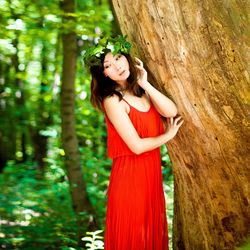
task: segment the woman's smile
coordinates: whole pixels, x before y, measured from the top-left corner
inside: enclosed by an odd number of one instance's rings
[[[123,70],[119,75],[120,76],[122,76],[126,71],[127,70]]]

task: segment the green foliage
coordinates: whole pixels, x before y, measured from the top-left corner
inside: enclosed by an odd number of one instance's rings
[[[86,65],[91,66],[101,66],[101,55],[109,51],[113,53],[113,55],[123,52],[123,53],[128,54],[132,46],[126,39],[127,35],[124,36],[120,35],[116,36],[118,37],[102,37],[98,40],[98,44],[94,46],[89,47],[85,52],[83,56]]]
[[[249,236],[245,243],[238,248],[234,249],[237,250],[250,250],[250,238]]]
[[[0,174],[0,186],[6,186],[1,192],[0,198],[1,216],[1,230],[0,245],[8,249],[25,249],[29,250],[38,249],[58,249],[62,246],[68,246],[77,247],[77,239],[74,214],[72,210],[70,197],[68,191],[68,181],[59,177],[64,176],[60,168],[54,166],[54,174],[56,178],[49,178],[49,174],[44,180],[36,180],[37,171],[33,163],[26,163],[17,165],[10,161],[1,176]]]
[[[101,240],[99,239],[103,239],[103,236],[96,235],[104,231],[100,230],[98,230],[94,232],[86,232],[87,235],[91,235],[92,237],[87,236],[82,238],[83,241],[87,241],[89,243],[86,243],[87,250],[91,250],[104,249],[104,242]]]
[[[106,197],[111,166],[111,160],[107,158],[106,141],[106,129],[103,115],[93,109],[89,101],[90,93],[90,77],[82,61],[83,51],[95,42],[102,35],[109,37],[116,34],[111,11],[108,4],[108,0],[99,1],[89,0],[76,2],[76,12],[69,14],[71,20],[62,22],[63,14],[60,8],[60,1],[52,0],[24,1],[16,0],[12,1],[0,0],[1,21],[0,60],[0,167],[8,162],[0,176],[0,224],[0,248],[32,250],[57,249],[69,250],[78,249],[76,219],[72,206],[67,175],[64,166],[64,153],[61,142],[60,94],[62,69],[62,52],[61,39],[62,33],[74,31],[77,36],[77,72],[75,86],[75,102],[76,130],[79,144],[80,158],[86,184],[86,190],[91,203],[96,210],[98,225],[101,230],[105,228]],[[172,211],[172,191],[171,164],[163,148],[163,170],[164,188],[168,195],[167,204],[167,211],[171,227]],[[45,141],[46,153],[43,157],[44,167],[42,167],[35,157],[37,152],[41,152],[43,139]],[[118,45],[114,42],[114,50],[121,49],[120,45],[124,45],[123,49],[129,49],[128,44],[122,39]],[[87,232],[86,225],[82,225],[82,230]],[[106,43],[104,38],[100,43]],[[83,216],[88,216],[86,212]],[[92,239],[97,236],[92,235]]]

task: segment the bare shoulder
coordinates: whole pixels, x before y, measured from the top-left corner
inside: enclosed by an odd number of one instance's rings
[[[104,106],[107,111],[110,110],[122,110],[126,111],[125,110],[124,102],[120,101],[119,97],[117,95],[114,95],[106,97],[105,98],[103,101]]]

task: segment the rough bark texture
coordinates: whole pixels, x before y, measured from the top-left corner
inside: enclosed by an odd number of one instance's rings
[[[86,187],[81,169],[80,156],[78,146],[78,141],[76,136],[74,108],[75,100],[75,91],[74,86],[76,70],[76,34],[72,31],[65,31],[62,36],[63,50],[63,70],[62,75],[61,98],[62,135],[62,140],[65,153],[65,165],[67,173],[69,179],[70,189],[73,204],[73,208],[76,214],[77,218],[79,242],[83,247],[84,243],[81,239],[84,235],[84,230],[90,230],[92,221],[87,219],[86,213],[91,213],[93,209],[87,196]],[[70,20],[71,17],[66,14],[74,12],[74,0],[63,0],[61,7],[65,13],[64,23]]]
[[[249,114],[250,95],[248,67],[249,59],[247,40],[249,36],[246,1],[222,1],[214,0],[195,1],[191,0],[181,1],[170,0],[166,1],[112,0],[117,19],[123,34],[128,34],[129,40],[133,42],[135,52],[144,62],[149,74],[149,80],[158,88],[171,94],[177,104],[179,111],[185,121],[174,140],[167,143],[168,150],[173,164],[173,171],[175,183],[175,203],[174,208],[173,245],[174,249],[201,250],[213,250],[233,249],[244,241],[249,233],[250,225],[250,212],[249,208],[250,188],[250,162],[249,151],[250,145]]]

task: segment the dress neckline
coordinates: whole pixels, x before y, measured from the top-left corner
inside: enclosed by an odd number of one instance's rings
[[[152,104],[150,100],[149,99],[150,105],[150,106],[148,110],[146,111],[142,111],[138,109],[131,105],[128,101],[123,98],[122,98],[128,105],[137,111],[141,113],[149,113],[152,107]]]

